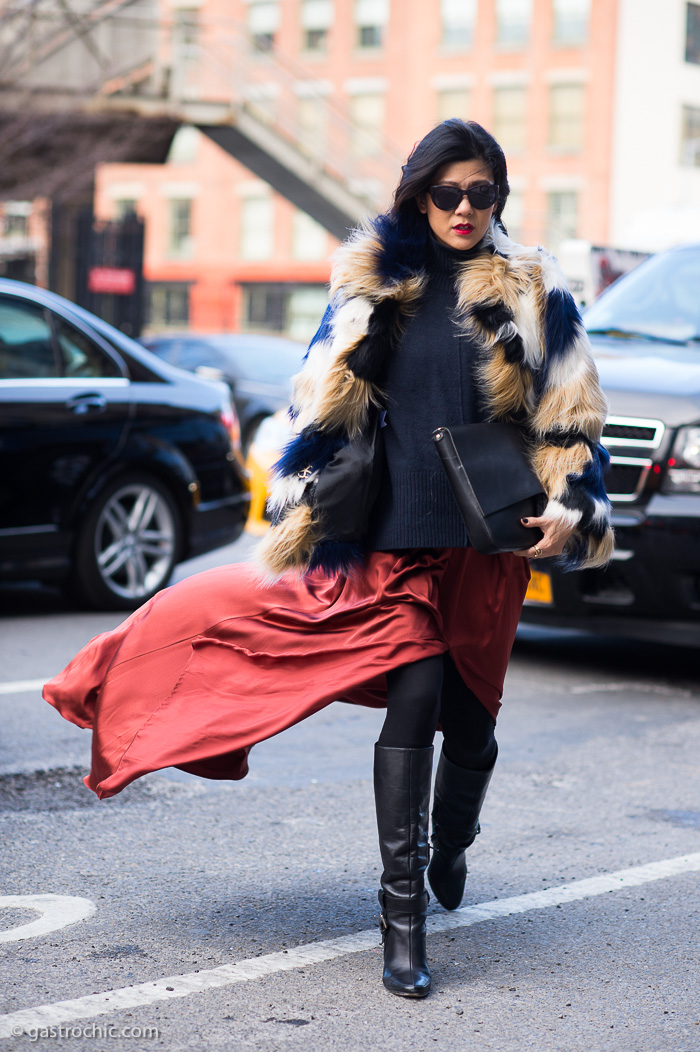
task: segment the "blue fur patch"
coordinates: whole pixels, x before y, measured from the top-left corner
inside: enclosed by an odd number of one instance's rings
[[[377,259],[377,271],[385,280],[393,282],[401,282],[422,271],[425,266],[425,255],[428,232],[427,222],[421,214],[416,218],[401,214],[397,217],[387,213],[379,215],[372,223],[382,245],[382,249]]]
[[[321,470],[331,458],[347,441],[346,437],[337,435],[331,436],[326,432],[317,429],[307,428],[294,438],[285,446],[279,459],[274,466],[274,476],[279,477],[294,475],[310,466],[313,470]]]
[[[545,345],[547,361],[551,362],[566,354],[582,331],[582,324],[577,306],[571,295],[567,292],[556,289],[548,293],[545,311]]]
[[[567,482],[572,496],[579,496],[582,500],[571,505],[566,500],[567,506],[581,507],[588,504],[592,500],[608,501],[604,479],[604,473],[610,463],[610,458],[606,449],[602,445],[598,444],[591,449],[592,455],[590,460],[580,474],[571,474],[567,476]]]
[[[335,311],[334,305],[329,303],[325,311],[318,329],[311,341],[308,349],[304,358],[308,357],[308,352],[315,344],[329,339],[332,334],[332,324]]]
[[[318,543],[314,549],[312,557],[309,563],[309,571],[319,570],[326,576],[334,578],[340,575],[351,576],[356,573],[363,560],[363,553],[359,544],[341,543],[330,540],[326,540]]]
[[[592,448],[592,458],[580,474],[571,474],[566,478],[570,490],[559,499],[566,507],[581,510],[583,514],[579,526],[583,535],[574,536],[567,547],[567,551],[557,558],[557,564],[565,573],[578,569],[587,554],[587,538],[591,535],[601,539],[605,532],[607,523],[594,520],[594,500],[604,502],[611,508],[605,488],[604,475],[611,459],[606,449],[599,443]]]

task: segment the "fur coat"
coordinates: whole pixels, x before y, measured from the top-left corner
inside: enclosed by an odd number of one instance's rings
[[[511,241],[496,221],[491,221],[485,252],[459,265],[457,281],[459,323],[478,346],[479,395],[490,420],[519,422],[529,437],[531,462],[549,500],[544,514],[576,527],[560,563],[567,569],[603,566],[611,557],[613,545],[609,505],[602,476],[609,457],[599,442],[607,410],[581,319],[556,260],[541,248],[526,248]],[[273,521],[258,554],[267,575],[321,568],[330,575],[348,571],[362,557],[362,550],[332,541],[303,497],[310,471],[320,472],[333,454],[366,426],[371,405],[382,403],[377,381],[385,357],[398,347],[405,318],[418,306],[425,281],[425,224],[408,229],[405,220],[384,214],[354,233],[337,251],[331,277],[330,304],[295,381],[291,415],[296,433],[273,470],[268,505]]]

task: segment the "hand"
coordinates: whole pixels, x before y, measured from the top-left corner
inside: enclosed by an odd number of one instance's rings
[[[564,523],[559,519],[551,519],[544,515],[539,517],[531,517],[520,521],[527,527],[539,528],[543,534],[542,539],[530,548],[514,552],[515,555],[530,559],[545,558],[553,557],[562,553],[567,542],[575,530],[575,526],[571,526]]]

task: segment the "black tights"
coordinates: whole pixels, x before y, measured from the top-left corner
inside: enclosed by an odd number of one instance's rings
[[[387,713],[378,741],[383,747],[420,748],[431,745],[439,721],[444,735],[443,747],[447,758],[457,765],[474,770],[485,770],[491,767],[496,757],[495,722],[484,707],[464,683],[448,653],[402,666],[387,673]]]

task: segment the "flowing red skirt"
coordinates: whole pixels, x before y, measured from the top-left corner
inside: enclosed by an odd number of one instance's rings
[[[331,581],[318,573],[265,586],[248,564],[225,566],[191,577],[157,594],[115,630],[95,637],[44,690],[44,698],[72,723],[93,729],[92,770],[84,782],[102,798],[114,795],[139,776],[171,765],[208,778],[242,779],[247,773],[250,748],[337,700],[378,707],[386,704],[386,672],[397,666],[449,651],[464,680],[495,719],[498,711],[506,669],[529,576],[528,561],[512,555],[484,556],[470,548],[370,553],[360,574]]]

